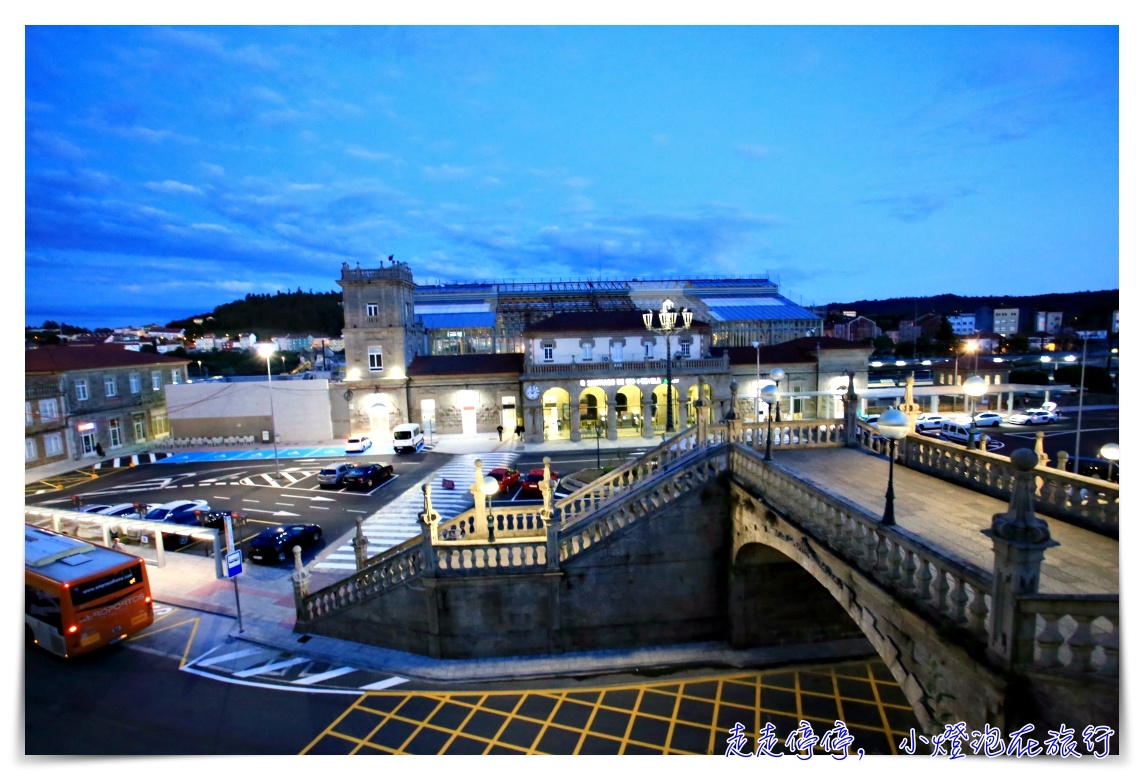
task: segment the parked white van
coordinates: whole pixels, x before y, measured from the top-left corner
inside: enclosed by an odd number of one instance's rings
[[[968,444],[970,437],[970,431],[968,426],[956,422],[946,421],[941,424],[939,437],[962,444]],[[974,445],[979,444],[983,435],[981,431],[977,429],[974,439]]]
[[[396,426],[393,430],[393,445],[395,453],[409,452],[414,453],[420,450],[424,444],[424,437],[419,424],[411,423]]]

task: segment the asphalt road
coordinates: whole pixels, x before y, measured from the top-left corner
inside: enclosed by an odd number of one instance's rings
[[[780,744],[804,720],[820,737],[842,720],[853,737],[848,756],[893,754],[917,722],[899,688],[879,659],[870,657],[760,669],[694,669],[669,672],[632,670],[625,674],[482,684],[427,684],[309,659],[303,655],[254,645],[229,636],[233,618],[158,604],[156,624],[124,642],[75,661],[62,661],[34,647],[25,647],[23,736],[26,755],[75,756],[374,754],[439,755],[522,754],[579,755],[724,755],[731,730],[740,723],[750,752],[761,727],[773,723]],[[832,761],[819,746],[820,760]]]

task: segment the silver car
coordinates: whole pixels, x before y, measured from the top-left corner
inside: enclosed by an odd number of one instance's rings
[[[317,480],[320,486],[334,486],[338,487],[342,486],[346,473],[353,468],[353,464],[347,463],[336,463],[321,469],[317,476]]]

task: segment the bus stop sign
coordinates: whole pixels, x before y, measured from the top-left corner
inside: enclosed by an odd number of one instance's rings
[[[243,554],[241,550],[227,553],[226,560],[226,577],[232,578],[242,573],[242,566]]]

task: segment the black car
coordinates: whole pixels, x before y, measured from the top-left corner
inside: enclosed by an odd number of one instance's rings
[[[393,469],[392,465],[372,464],[363,464],[354,467],[345,474],[343,481],[346,488],[358,490],[364,489],[369,490],[393,476]]]
[[[273,564],[287,561],[292,555],[293,546],[299,546],[304,549],[317,545],[322,537],[322,528],[316,524],[296,524],[292,525],[283,525],[263,530],[248,543],[247,556],[251,561],[267,564]]]

